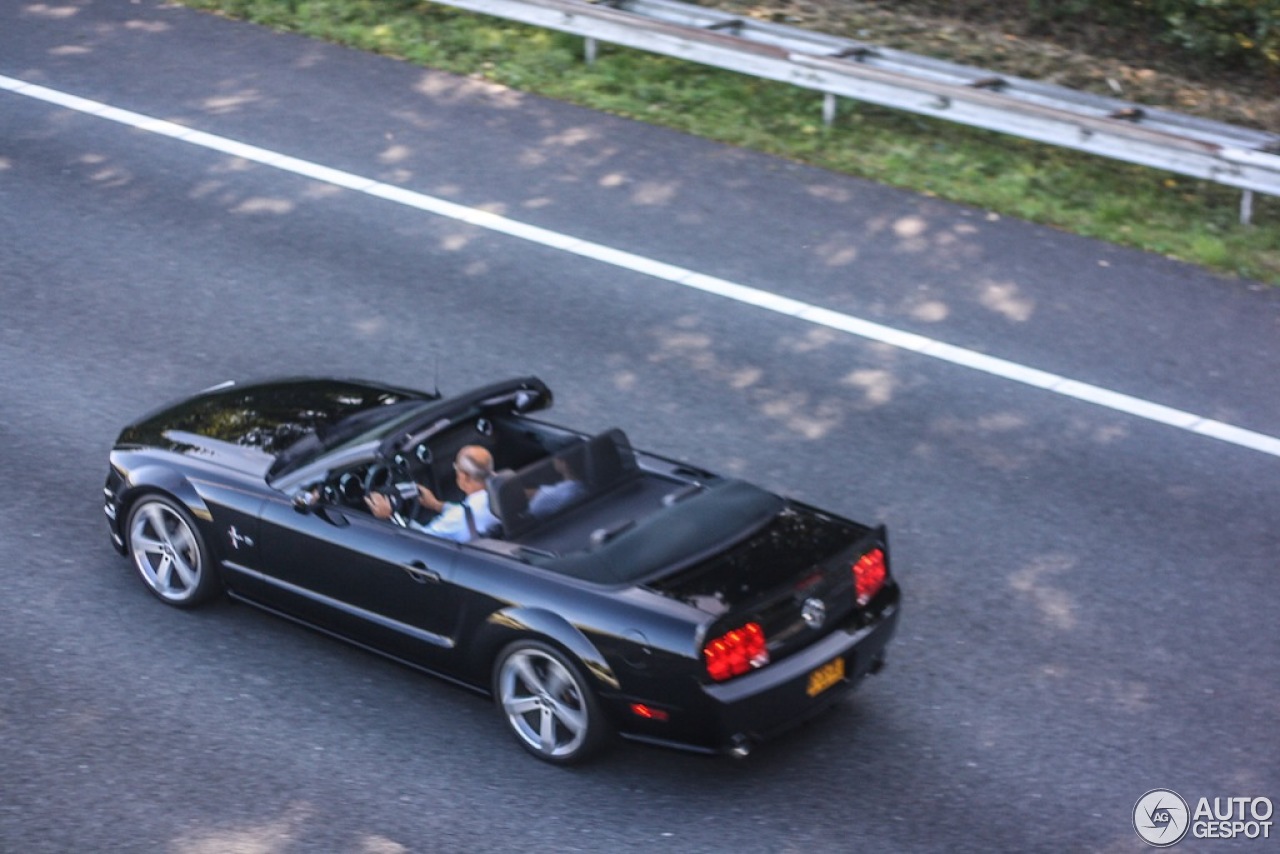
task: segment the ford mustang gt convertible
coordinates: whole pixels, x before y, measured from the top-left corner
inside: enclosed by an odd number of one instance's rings
[[[184,609],[227,595],[488,695],[518,743],[540,760],[567,765],[589,757],[616,735],[643,742],[744,756],[759,743],[833,704],[865,676],[880,670],[899,615],[900,590],[891,573],[886,529],[859,524],[735,479],[634,449],[620,429],[589,435],[532,417],[553,400],[545,383],[526,376],[450,397],[362,381],[299,379],[217,386],[146,416],[123,429],[110,455],[104,508],[114,545],[160,601]],[[433,535],[418,484],[447,501],[461,500],[454,460],[469,445],[488,449],[495,465],[480,487],[498,524],[457,542]],[[393,504],[392,520],[373,515],[372,504]]]

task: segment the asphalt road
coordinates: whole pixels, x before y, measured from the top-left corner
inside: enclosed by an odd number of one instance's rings
[[[524,850],[807,851],[1139,851],[1133,805],[1146,790],[1166,786],[1187,797],[1280,797],[1280,638],[1276,616],[1280,458],[1022,385],[14,94],[0,91],[0,462],[10,483],[0,502],[0,850],[7,852],[467,852]],[[525,757],[484,700],[241,606],[182,613],[158,605],[109,547],[99,505],[107,451],[120,425],[154,406],[225,379],[309,373],[363,376],[451,390],[521,372],[539,373],[557,391],[557,419],[595,430],[622,424],[637,444],[733,473],[866,521],[887,521],[906,608],[888,668],[832,714],[738,763],[622,744],[597,763],[566,772]],[[1171,262],[379,58],[151,2],[0,3],[0,73],[924,335],[1272,436],[1280,436],[1280,293]],[[1185,841],[1187,851],[1269,850],[1275,842]]]

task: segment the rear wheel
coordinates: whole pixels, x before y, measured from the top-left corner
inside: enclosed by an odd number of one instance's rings
[[[494,696],[507,724],[522,746],[539,759],[555,764],[567,765],[582,761],[599,750],[607,739],[608,727],[594,695],[578,667],[554,647],[536,640],[521,640],[508,645],[498,657],[494,671]]]
[[[180,504],[157,494],[143,497],[136,502],[130,512],[127,525],[130,554],[136,569],[149,590],[165,603],[178,607],[193,607],[209,600],[218,592],[217,578],[209,563],[207,550],[191,516]]]

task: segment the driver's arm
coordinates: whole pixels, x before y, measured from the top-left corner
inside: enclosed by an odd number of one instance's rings
[[[444,506],[444,502],[439,498],[428,488],[419,484],[417,487],[418,497],[418,502],[423,506],[436,513],[440,512]]]

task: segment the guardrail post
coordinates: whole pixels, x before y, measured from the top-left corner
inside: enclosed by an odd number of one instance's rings
[[[1253,202],[1253,190],[1247,189],[1243,191],[1240,208],[1240,223],[1243,225],[1251,225]]]
[[[835,94],[829,93],[824,93],[823,108],[823,122],[825,126],[830,127],[834,122],[836,115],[837,103]]]
[[[598,45],[597,40],[591,36],[584,39],[584,53],[586,65],[594,65],[597,57]]]

